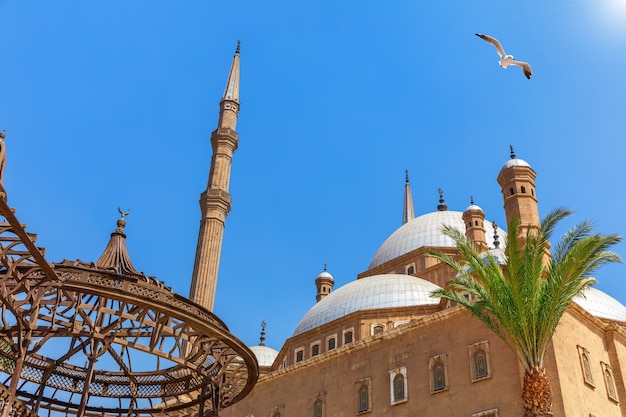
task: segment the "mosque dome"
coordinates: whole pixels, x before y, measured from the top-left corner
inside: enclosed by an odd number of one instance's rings
[[[589,287],[580,295],[574,297],[573,301],[592,315],[601,319],[606,319],[614,321],[625,322],[626,324],[626,307],[614,298],[603,292],[593,287]]]
[[[442,233],[441,229],[443,225],[448,225],[465,232],[465,224],[462,218],[463,212],[445,210],[429,213],[415,218],[406,223],[389,236],[373,257],[368,269],[370,269],[417,249],[423,247],[455,247],[454,241]],[[494,247],[494,229],[491,222],[485,221],[484,225],[488,247]],[[506,232],[498,227],[498,234],[500,242],[505,242]]]
[[[404,307],[424,305],[435,305],[439,304],[439,299],[431,297],[430,293],[440,287],[423,279],[412,276],[399,274],[381,274],[359,279],[349,283],[334,291],[313,306],[300,321],[293,334],[294,336],[357,311],[387,308]]]
[[[262,345],[254,346],[249,348],[254,354],[260,367],[270,367],[278,355],[278,351],[269,347]]]

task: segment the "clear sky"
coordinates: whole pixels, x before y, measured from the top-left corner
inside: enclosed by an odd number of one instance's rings
[[[624,173],[626,102],[626,0],[420,1],[187,1],[38,1],[0,0],[0,129],[7,129],[8,158],[5,181],[10,203],[29,232],[36,232],[50,262],[66,259],[97,260],[118,220],[118,206],[131,212],[126,229],[131,256],[136,268],[167,283],[179,294],[188,295],[200,215],[198,200],[206,185],[211,155],[210,134],[216,127],[220,100],[237,41],[241,40],[241,107],[238,126],[240,145],[234,156],[231,184],[233,208],[227,219],[215,311],[247,345],[258,344],[261,320],[268,322],[266,344],[278,350],[315,300],[314,280],[326,263],[339,288],[365,270],[380,244],[401,225],[405,168],[409,171],[417,216],[435,210],[441,187],[450,210],[464,211],[472,195],[490,219],[505,224],[497,173],[509,156],[509,145],[536,170],[541,214],[561,205],[576,211],[568,226],[587,218],[596,219],[598,230],[626,235]],[[507,52],[533,65],[534,77],[527,81],[519,68],[500,69],[495,49],[473,34],[483,33],[500,38]],[[617,264],[598,272],[599,288],[626,304],[625,267]],[[626,257],[625,244],[615,249]]]

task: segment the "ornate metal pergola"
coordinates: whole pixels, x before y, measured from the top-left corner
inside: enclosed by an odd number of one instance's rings
[[[252,352],[232,334],[221,320],[209,311],[179,295],[155,279],[136,272],[126,253],[123,214],[105,252],[98,262],[65,261],[54,264],[46,262],[43,250],[35,245],[36,235],[26,232],[7,203],[5,194],[0,200],[0,351],[0,417],[68,416],[125,417],[216,416],[221,409],[242,399],[252,388],[258,377],[258,366]]]

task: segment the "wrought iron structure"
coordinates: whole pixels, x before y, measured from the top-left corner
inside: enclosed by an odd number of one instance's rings
[[[243,398],[252,388],[258,377],[258,365],[252,352],[228,330],[227,326],[210,311],[175,293],[156,279],[135,272],[134,267],[111,268],[110,264],[63,261],[54,265],[46,261],[43,250],[35,245],[36,235],[27,233],[4,198],[0,198],[0,376],[0,417],[62,416],[125,417],[215,416],[223,408]],[[124,212],[109,245],[123,235]]]

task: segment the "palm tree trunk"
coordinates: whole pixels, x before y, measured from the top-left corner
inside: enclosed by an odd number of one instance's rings
[[[523,383],[523,401],[525,413],[524,417],[542,417],[553,416],[552,409],[552,393],[550,381],[546,374],[545,368],[537,366],[535,366],[525,372]]]

